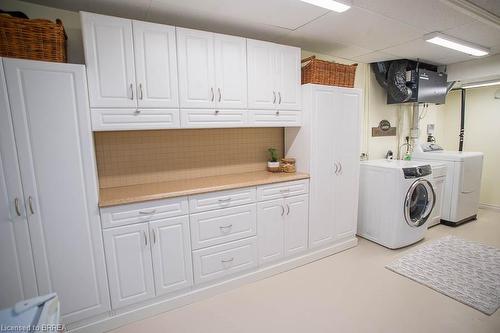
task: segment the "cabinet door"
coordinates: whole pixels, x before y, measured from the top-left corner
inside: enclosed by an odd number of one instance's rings
[[[175,28],[170,26],[137,21],[133,21],[134,46],[138,105],[140,107],[165,108],[175,108],[179,107],[178,96],[177,67],[177,61],[175,35]]]
[[[311,111],[310,121],[311,133],[312,138],[311,145],[311,156],[313,156],[310,173],[315,176],[311,178],[310,185],[310,208],[309,231],[309,248],[320,247],[334,241],[335,205],[335,171],[335,150],[336,134],[333,128],[334,124],[338,121],[335,113],[332,109],[335,104],[335,94],[332,88],[328,87],[315,88],[312,95],[312,100],[313,107]]]
[[[132,25],[131,20],[81,12],[83,39],[88,80],[88,87],[91,107],[133,107],[137,106],[136,93],[133,44],[132,31]]]
[[[335,95],[335,104],[333,104],[331,112],[335,115],[335,121],[331,124],[336,138],[342,138],[341,144],[335,145],[335,160],[339,164],[339,169],[335,178],[334,196],[335,212],[335,233],[336,239],[341,239],[354,236],[357,228],[358,197],[359,181],[360,130],[360,106],[361,100],[359,91],[351,89],[347,89],[337,88]]]
[[[192,108],[208,108],[215,106],[215,98],[216,92],[214,66],[214,48],[213,33],[181,28],[176,28],[177,36],[177,46],[178,58],[180,106]]]
[[[299,48],[287,46],[277,45],[277,65],[278,79],[276,88],[278,96],[277,108],[287,110],[301,110],[301,54]]]
[[[216,99],[216,108],[247,108],[247,75],[246,52],[246,38],[218,34],[214,34],[215,65]]]
[[[164,294],[189,287],[193,284],[193,278],[189,226],[189,220],[188,216],[182,216],[151,222],[149,225],[152,243],[152,253],[155,283],[156,289],[156,295]]]
[[[97,181],[85,77],[85,66],[79,65],[8,59],[4,63],[24,194],[28,215],[28,220],[39,294],[57,293],[61,302],[61,314],[63,322],[68,323],[102,313],[109,309],[109,299],[105,271],[101,229],[98,208]]]
[[[275,86],[276,82],[277,69],[276,44],[254,40],[247,40],[247,53],[248,75],[248,107],[251,109],[276,109],[278,98]]]
[[[148,223],[145,223],[108,229],[103,231],[109,283],[110,289],[111,302],[114,309],[152,298],[155,294],[154,287],[153,272],[149,239]]]
[[[1,309],[13,306],[18,301],[34,297],[38,294],[31,246],[21,183],[19,168],[11,117],[4,77],[2,63],[0,60],[0,305]]]
[[[283,199],[278,199],[269,201],[258,203],[257,208],[257,219],[259,263],[263,264],[278,260],[284,256],[284,219],[285,209]]]
[[[285,199],[286,212],[285,219],[285,256],[291,256],[304,251],[307,250],[308,217],[309,207],[308,203],[309,199],[309,195],[303,195],[292,197]]]

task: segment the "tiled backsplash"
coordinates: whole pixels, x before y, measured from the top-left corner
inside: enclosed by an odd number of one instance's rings
[[[195,129],[101,132],[95,132],[95,142],[97,163],[100,187],[105,188],[175,180],[262,170],[266,169],[267,151],[269,147],[276,147],[282,156],[283,149],[283,128],[236,128],[234,129]]]

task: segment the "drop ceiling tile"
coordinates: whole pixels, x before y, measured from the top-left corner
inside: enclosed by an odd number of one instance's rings
[[[234,35],[263,40],[274,41],[285,34],[290,32],[290,30],[275,26],[248,21],[236,19],[230,16],[222,15],[216,18],[210,16],[202,12],[193,13],[177,9],[174,10],[170,7],[153,0],[146,19],[149,21],[183,27],[202,30]]]
[[[472,21],[474,22],[456,28],[444,31],[444,33],[461,39],[467,41],[487,47],[491,47],[496,45],[500,45],[500,27],[496,28],[488,24],[476,21]]]
[[[414,28],[398,21],[358,8],[352,8],[344,13],[340,13],[331,12],[300,28],[295,31],[297,37],[304,39],[312,39],[329,41],[346,45],[351,45],[373,51],[382,49],[422,36],[421,32]]]
[[[374,12],[385,16],[411,25],[424,33],[448,29],[462,25],[472,21],[470,17],[458,11],[438,0],[353,0],[353,5],[358,7],[367,9]]]
[[[383,61],[398,59],[399,57],[395,55],[389,54],[384,52],[376,51],[377,52],[373,52],[358,56],[353,58],[354,61],[361,63],[369,63]]]
[[[191,16],[202,16],[206,19],[211,20],[225,19],[230,18],[235,22],[242,21],[252,22],[276,26],[292,30],[330,11],[303,2],[298,0],[216,0],[153,0],[149,15],[159,16],[155,11],[160,11],[171,14]]]

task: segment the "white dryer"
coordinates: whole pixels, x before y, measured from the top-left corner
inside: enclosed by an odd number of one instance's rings
[[[427,229],[427,222],[437,199],[431,183],[432,175],[431,166],[423,162],[392,160],[371,160],[360,163],[360,194],[358,214],[358,235],[362,237],[373,241],[392,249],[403,247],[415,243],[423,238]]]
[[[412,159],[424,162],[438,162],[446,164],[447,168],[442,206],[441,221],[443,224],[455,226],[468,221],[476,219],[479,203],[482,172],[483,160],[483,153],[477,152],[446,151],[436,144],[425,143],[418,146],[412,154]]]

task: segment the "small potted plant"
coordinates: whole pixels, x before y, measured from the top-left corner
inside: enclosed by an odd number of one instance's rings
[[[267,163],[267,167],[268,171],[273,172],[279,172],[280,170],[280,164],[278,158],[278,153],[277,149],[273,148],[269,148],[268,150],[270,157]]]

